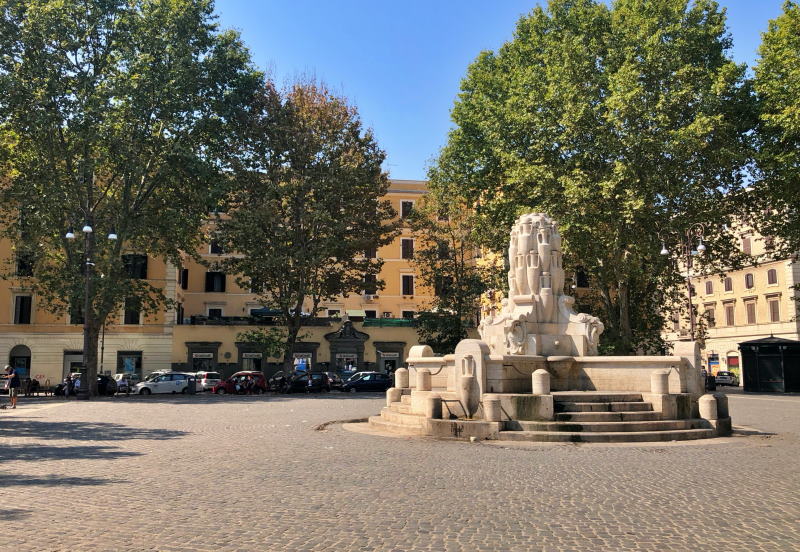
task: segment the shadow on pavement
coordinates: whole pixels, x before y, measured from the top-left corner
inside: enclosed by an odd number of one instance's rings
[[[4,445],[0,450],[0,462],[7,461],[19,461],[58,460],[94,459],[114,459],[141,455],[141,453],[121,450],[117,447],[105,446],[55,446],[32,444],[21,444],[17,445]]]
[[[342,400],[365,399],[373,400],[385,398],[385,392],[370,392],[348,393],[334,391],[326,393],[306,393],[274,394],[270,393],[259,395],[237,395],[229,394],[219,395],[208,393],[189,395],[171,394],[118,396],[112,399],[97,399],[112,402],[149,404],[156,403],[183,404],[213,404],[222,402],[249,403],[279,402],[303,399],[315,399]]]
[[[42,476],[30,476],[23,474],[0,473],[0,488],[5,488],[13,486],[32,486],[36,485],[43,486],[96,486],[116,482],[112,480],[101,478],[90,478],[53,475],[41,477]],[[21,516],[30,515],[24,510],[12,510],[10,515],[17,515]],[[4,510],[0,510],[0,517],[5,520]]]
[[[12,508],[8,509],[0,508],[0,518],[4,521],[11,521],[20,520],[31,516],[31,511],[22,509]]]
[[[135,439],[142,439],[163,440],[177,438],[187,434],[187,432],[175,430],[140,428],[119,424],[102,422],[54,422],[38,421],[26,418],[17,417],[8,419],[6,423],[0,424],[0,438],[15,438],[26,437],[42,439],[68,440],[107,441],[119,441]]]

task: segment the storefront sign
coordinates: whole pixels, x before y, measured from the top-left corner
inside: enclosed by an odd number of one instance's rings
[[[242,358],[245,359],[261,359],[262,357],[262,353],[258,352],[246,352],[242,354]]]
[[[192,353],[192,358],[197,359],[213,359],[214,355],[214,354],[210,352],[206,353],[202,352],[195,352],[197,353]]]
[[[400,357],[400,354],[397,352],[381,352],[380,354],[382,358],[387,359],[396,359]]]

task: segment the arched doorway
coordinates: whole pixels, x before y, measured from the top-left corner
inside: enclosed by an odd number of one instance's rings
[[[17,345],[11,349],[9,356],[9,364],[14,368],[21,378],[30,378],[31,358],[31,350],[25,345]]]

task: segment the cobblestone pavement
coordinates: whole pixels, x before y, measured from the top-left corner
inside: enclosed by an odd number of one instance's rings
[[[129,397],[81,403],[22,399],[20,409],[0,411],[0,550],[82,550],[246,550],[442,550],[799,550],[800,542],[800,397],[731,394],[730,403],[734,423],[775,433],[693,444],[635,446],[547,445],[519,447],[378,436],[348,431],[338,424],[317,432],[312,427],[325,421],[364,417],[378,412],[384,401],[379,395],[332,394],[320,396],[234,397]]]

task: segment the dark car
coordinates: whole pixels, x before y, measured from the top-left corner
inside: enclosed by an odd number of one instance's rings
[[[372,391],[385,391],[392,386],[392,382],[391,378],[388,374],[376,372],[361,372],[360,377],[349,380],[342,385],[342,391],[347,392]]]
[[[265,377],[263,373],[259,371],[241,371],[233,374],[231,377],[219,382],[211,389],[213,393],[220,394],[258,394],[267,392],[269,388]]]
[[[105,375],[99,375],[97,378],[98,395],[105,396],[112,396],[116,394],[117,390],[117,383],[112,377]],[[56,385],[53,392],[55,396],[63,396],[65,384],[63,382]]]
[[[323,372],[313,372],[309,373],[301,372],[295,374],[291,379],[291,381],[284,384],[283,391],[287,393],[307,392],[326,392],[331,390],[331,386],[329,378],[327,374]]]

